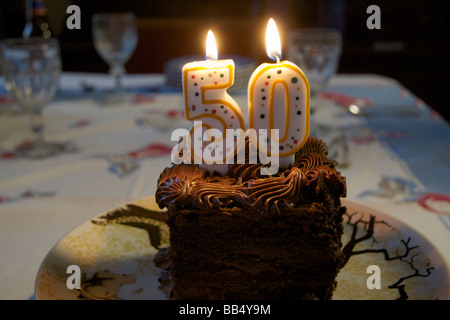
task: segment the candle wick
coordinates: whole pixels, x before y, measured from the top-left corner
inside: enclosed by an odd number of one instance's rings
[[[276,61],[278,65],[280,63],[280,59],[277,55],[276,57]]]

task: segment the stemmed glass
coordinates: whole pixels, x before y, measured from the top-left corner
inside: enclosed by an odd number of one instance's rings
[[[118,98],[123,90],[122,85],[122,80],[123,76],[126,72],[124,66],[134,52],[137,44],[138,38],[135,15],[130,12],[116,13],[100,13],[92,15],[92,31],[94,46],[97,52],[110,67],[110,72],[115,82],[115,93]]]
[[[67,150],[67,143],[51,142],[44,139],[44,123],[42,115],[42,110],[55,96],[59,83],[59,79],[61,71],[61,64],[59,44],[56,39],[32,38],[14,38],[0,41],[0,58],[2,70],[7,89],[21,106],[30,116],[30,128],[34,135],[34,139],[21,144],[15,149],[21,156],[29,158],[42,158],[54,155]]]
[[[328,83],[337,70],[342,49],[342,37],[340,32],[334,29],[320,28],[304,28],[302,29],[296,29],[290,32],[288,43],[287,54],[288,58],[299,66],[305,73],[310,84],[311,94],[311,104],[317,103],[318,95]]]

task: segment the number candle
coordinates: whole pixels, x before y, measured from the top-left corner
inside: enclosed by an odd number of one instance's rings
[[[211,163],[222,163],[235,155],[236,145],[232,147],[225,145],[226,137],[226,129],[245,129],[244,115],[237,102],[225,91],[234,84],[234,71],[235,65],[232,59],[218,60],[217,48],[213,34],[210,30],[206,42],[206,61],[199,61],[187,63],[182,69],[183,85],[185,104],[185,114],[187,119],[194,122],[190,130],[189,141],[193,142],[188,145],[194,158],[195,163],[199,163],[203,167],[211,171],[215,170],[224,174],[229,167],[225,164],[215,165]],[[208,129],[219,129],[223,136],[212,138],[208,136]],[[201,137],[195,136],[194,131],[198,130],[200,125],[197,121],[201,121]],[[205,152],[209,149],[214,149],[211,157],[211,152]],[[208,143],[203,140],[215,140]],[[219,161],[212,162],[212,158]],[[198,140],[202,140],[199,144]]]
[[[279,139],[269,137],[267,146],[274,142],[279,144],[280,167],[289,168],[295,162],[295,154],[305,143],[309,133],[309,114],[310,92],[308,80],[299,67],[289,61],[281,61],[281,47],[279,35],[274,19],[270,19],[266,30],[266,43],[267,55],[272,59],[276,60],[276,63],[264,63],[255,70],[250,78],[248,88],[249,110],[249,128],[260,129],[279,129]],[[262,144],[258,142],[258,147],[263,148]]]

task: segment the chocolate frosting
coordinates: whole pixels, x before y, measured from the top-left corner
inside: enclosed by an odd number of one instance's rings
[[[346,181],[336,169],[336,163],[327,159],[328,150],[324,142],[320,139],[309,137],[304,146],[296,153],[294,165],[288,169],[280,169],[276,175],[266,176],[260,174],[261,168],[268,165],[248,163],[248,156],[244,164],[234,164],[230,166],[226,175],[210,175],[208,171],[192,164],[180,164],[165,169],[159,177],[156,195],[156,200],[160,208],[177,209],[195,209],[208,211],[212,209],[240,207],[262,214],[275,212],[279,214],[293,209],[308,199],[310,200],[327,192],[336,197],[346,197]]]

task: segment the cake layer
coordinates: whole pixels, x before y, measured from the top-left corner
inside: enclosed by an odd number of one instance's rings
[[[170,232],[169,271],[172,286],[171,297],[177,299],[299,299],[307,297],[330,299],[336,284],[335,280],[343,261],[341,237],[343,232],[342,217],[346,210],[341,205],[340,198],[346,196],[346,181],[336,170],[334,162],[327,159],[327,148],[321,140],[310,138],[297,154],[294,166],[286,170],[282,169],[274,176],[263,176],[259,173],[263,165],[246,163],[231,165],[226,175],[213,175],[195,165],[175,165],[163,171],[159,179],[156,197],[159,207],[167,209]]]
[[[177,298],[239,299],[250,294],[254,298],[263,299],[268,298],[275,299],[282,298],[293,299],[300,298],[308,292],[325,299],[330,297],[326,288],[334,288],[335,284],[334,279],[343,260],[340,238],[342,234],[342,210],[327,209],[315,203],[306,208],[294,210],[289,215],[273,215],[265,217],[250,211],[244,211],[240,209],[202,213],[183,211],[169,214],[168,222],[171,232],[171,241],[170,254],[172,266],[171,276],[174,282],[174,293]]]
[[[237,270],[230,269],[214,272],[201,272],[193,274],[189,273],[179,275],[179,279],[183,279],[183,281],[174,281],[175,284],[172,290],[174,299],[193,300],[207,299],[212,300],[296,300],[305,299],[305,297],[326,300],[330,299],[334,290],[336,285],[335,278],[337,273],[333,270],[319,270],[316,275],[307,272],[287,273],[282,274],[266,272],[258,276],[250,276]],[[326,276],[320,276],[321,272],[326,272]]]

